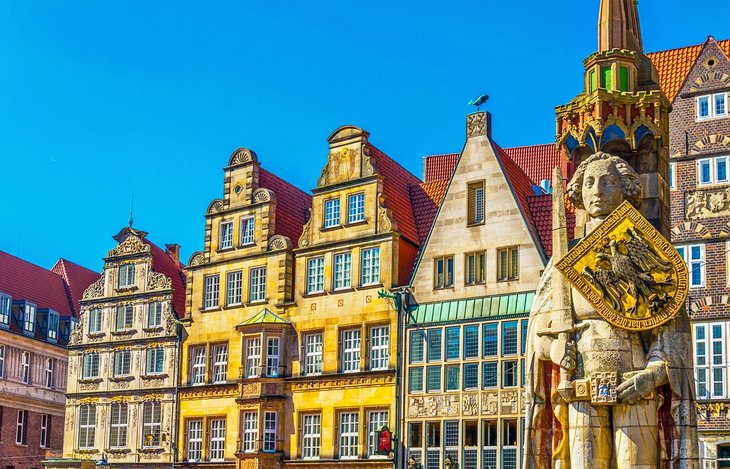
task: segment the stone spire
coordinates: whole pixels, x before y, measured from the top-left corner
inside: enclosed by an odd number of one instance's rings
[[[641,53],[643,49],[637,9],[638,0],[601,0],[599,10],[598,33],[598,52],[609,51],[613,49],[629,50]]]

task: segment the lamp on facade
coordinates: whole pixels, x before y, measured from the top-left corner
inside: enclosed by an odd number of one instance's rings
[[[109,469],[111,465],[110,464],[107,460],[105,455],[106,454],[102,453],[101,458],[97,461],[95,463],[96,468],[99,469]]]

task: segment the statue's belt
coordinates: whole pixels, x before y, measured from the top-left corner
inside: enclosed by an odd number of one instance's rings
[[[572,380],[574,391],[572,401],[589,401],[595,405],[615,405],[620,404],[617,389],[619,383],[617,372],[597,372],[592,374],[589,378]],[[645,400],[652,400],[656,398],[657,393],[653,390],[650,394],[644,397]],[[622,375],[624,381],[634,376],[637,372],[629,372]]]

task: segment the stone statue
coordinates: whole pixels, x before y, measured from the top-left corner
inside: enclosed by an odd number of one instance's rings
[[[564,292],[570,326],[561,328],[556,323],[554,297],[564,294],[556,290],[555,276],[562,275],[553,264],[561,260],[553,247],[554,257],[543,274],[530,315],[526,361],[526,428],[524,468],[620,469],[637,468],[693,468],[698,466],[691,337],[688,319],[683,305],[676,316],[659,326],[645,330],[632,330],[611,324],[575,288],[566,284]],[[638,207],[642,199],[642,188],[637,174],[622,158],[599,152],[582,162],[568,186],[567,193],[575,208],[586,212],[586,235],[597,228],[625,200]],[[562,200],[562,182],[554,190]],[[613,253],[617,249],[615,240],[610,240]]]

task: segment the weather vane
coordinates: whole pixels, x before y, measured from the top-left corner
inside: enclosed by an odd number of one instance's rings
[[[477,111],[480,111],[480,107],[489,99],[489,96],[485,94],[478,97],[468,102],[469,105],[473,105],[477,107]]]

